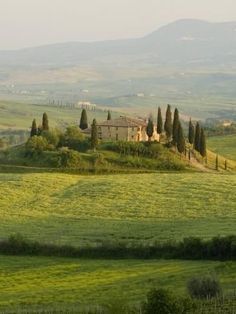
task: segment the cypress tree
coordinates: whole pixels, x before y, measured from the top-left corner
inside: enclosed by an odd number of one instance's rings
[[[153,122],[151,118],[149,118],[148,123],[146,128],[146,132],[148,136],[148,141],[150,142],[151,140],[152,135],[153,137],[154,130],[154,126]]]
[[[191,117],[189,123],[188,137],[189,143],[192,145],[194,142],[195,131],[193,123],[192,124]]]
[[[111,114],[110,110],[108,111],[107,120],[111,120]]]
[[[172,130],[173,136],[173,144],[176,145],[178,141],[178,135],[180,122],[179,119],[179,113],[177,107],[174,112],[173,128],[173,132]]]
[[[35,118],[32,122],[32,125],[30,135],[32,137],[37,135],[38,133],[37,124],[36,126],[36,122]]]
[[[98,137],[97,124],[96,119],[93,119],[93,121],[91,127],[91,147],[95,150],[98,144]]]
[[[171,108],[169,104],[167,107],[166,114],[166,118],[165,122],[164,127],[166,134],[167,138],[170,139],[172,135],[172,117]]]
[[[185,138],[184,140],[183,130],[180,122],[179,121],[178,130],[177,144],[177,148],[179,152],[180,153],[182,154],[185,150]]]
[[[80,125],[80,129],[84,130],[88,128],[88,124],[87,113],[85,109],[83,109],[81,113]]]
[[[49,129],[49,125],[47,113],[45,113],[43,114],[42,123],[42,130],[44,131],[48,131]]]
[[[203,129],[204,128],[201,128],[200,139],[200,145],[199,149],[200,147],[199,151],[202,157],[206,157],[206,142],[205,133]]]
[[[196,126],[195,135],[194,141],[194,145],[195,151],[196,149],[199,153],[200,151],[200,138],[201,130],[199,122],[197,122]]]
[[[162,134],[163,130],[163,125],[162,114],[161,109],[162,108],[158,107],[157,123],[157,132],[159,135]]]

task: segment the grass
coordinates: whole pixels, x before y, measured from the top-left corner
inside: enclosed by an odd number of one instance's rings
[[[223,155],[227,158],[229,159],[236,160],[236,135],[227,135],[225,136],[221,136],[209,137],[207,140],[208,145],[209,149],[210,149],[216,153]]]
[[[0,237],[4,238],[15,232],[19,232],[31,239],[36,239],[42,242],[51,242],[59,244],[66,243],[77,246],[89,244],[94,245],[105,241],[146,242],[159,241],[173,239],[177,240],[187,236],[198,236],[204,238],[209,238],[216,235],[227,235],[235,233],[236,211],[235,213],[236,196],[233,192],[236,186],[236,175],[230,175],[202,173],[167,173],[120,175],[81,176],[52,173],[8,174],[0,174],[0,215],[1,219],[0,232]]]
[[[187,280],[193,276],[209,273],[216,274],[219,278],[226,293],[232,290],[236,284],[235,274],[236,268],[236,262],[204,262],[178,261],[138,261],[130,260],[122,261],[88,260],[77,260],[53,258],[18,257],[0,256],[0,279],[1,285],[0,304],[0,308],[26,308],[43,307],[64,309],[68,306],[83,305],[109,304],[113,302],[122,303],[134,303],[143,301],[148,290],[154,287],[159,287],[172,288],[178,293],[184,294]]]

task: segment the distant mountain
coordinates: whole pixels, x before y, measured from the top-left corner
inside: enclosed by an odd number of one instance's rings
[[[186,19],[177,21],[161,28],[154,32],[142,38],[88,43],[74,42],[57,44],[12,51],[0,51],[0,66],[56,66],[112,63],[116,62],[123,63],[138,62],[160,64],[207,64],[211,65],[218,64],[236,65],[236,22],[217,23],[213,23],[197,20]]]

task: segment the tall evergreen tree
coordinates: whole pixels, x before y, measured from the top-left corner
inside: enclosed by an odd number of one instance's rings
[[[194,143],[195,129],[193,124],[191,120],[191,119],[190,117],[189,125],[188,136],[188,140],[191,145]]]
[[[81,113],[80,125],[80,129],[84,130],[88,128],[88,122],[86,109],[83,109]]]
[[[172,135],[172,117],[171,108],[169,104],[167,107],[166,114],[166,118],[164,126],[164,128],[168,139],[169,141]]]
[[[150,142],[154,132],[154,127],[153,120],[150,118],[149,117],[148,123],[146,129],[146,134],[147,132],[149,142]]]
[[[157,132],[159,135],[162,134],[163,130],[163,122],[161,109],[162,108],[158,107],[157,123]]]
[[[201,128],[200,139],[200,145],[199,149],[200,147],[199,151],[202,157],[206,157],[207,152],[206,151],[206,142],[205,133],[203,129],[204,128]]]
[[[177,143],[177,148],[180,154],[181,152],[181,154],[184,153],[185,149],[185,141],[183,133],[183,131],[180,121],[178,127]]]
[[[179,113],[177,107],[174,112],[173,127],[173,132],[172,130],[173,136],[173,144],[176,145],[178,141],[178,135],[180,122],[179,119]]]
[[[98,144],[98,135],[97,124],[96,119],[93,119],[93,121],[91,127],[91,145],[94,150],[95,150]]]
[[[32,137],[37,135],[38,133],[37,125],[36,122],[35,118],[32,122],[32,125],[30,135]]]
[[[198,151],[199,153],[200,151],[200,138],[201,130],[199,122],[197,122],[195,132],[194,145],[194,149]]]
[[[49,123],[47,113],[45,113],[43,114],[42,123],[42,130],[44,131],[48,131],[49,129]]]
[[[111,114],[110,110],[108,111],[107,120],[111,120]]]

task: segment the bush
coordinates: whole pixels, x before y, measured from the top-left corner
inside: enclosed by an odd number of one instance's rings
[[[81,144],[84,140],[84,136],[78,126],[70,126],[68,127],[67,128],[65,134],[61,136],[59,146],[62,147],[67,147],[74,150],[79,150],[79,148]]]
[[[144,303],[143,308],[143,313],[146,314],[180,314],[189,313],[187,312],[194,308],[194,303],[190,300],[191,299],[178,297],[168,290],[162,289],[153,289],[148,293],[147,297],[147,301]]]
[[[42,152],[48,149],[48,144],[47,139],[41,136],[32,136],[34,137],[30,137],[26,143],[25,147],[26,151],[26,155],[29,155],[42,154]]]
[[[58,162],[58,166],[64,168],[75,168],[79,166],[80,162],[80,156],[78,152],[67,148],[62,148],[59,153]]]
[[[60,139],[62,135],[61,131],[56,129],[52,129],[47,131],[42,131],[41,136],[45,138],[49,144],[54,145],[52,146],[57,147],[59,143]]]
[[[197,278],[197,277],[190,279],[188,283],[187,284],[187,288],[189,293],[192,298],[203,299],[208,299],[216,297],[220,295],[221,291],[220,285],[219,281],[215,278],[211,276],[207,276],[205,277]]]

